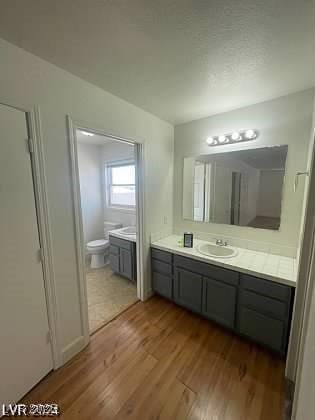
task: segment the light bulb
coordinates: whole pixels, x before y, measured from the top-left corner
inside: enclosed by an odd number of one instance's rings
[[[214,138],[212,137],[210,137],[206,139],[206,143],[209,145],[211,145],[216,144],[214,142]]]
[[[219,143],[225,143],[226,139],[226,136],[224,135],[220,135],[218,138]]]
[[[241,137],[240,136],[239,132],[233,132],[231,136],[231,137],[233,141],[237,141],[240,140]]]
[[[249,139],[253,139],[256,135],[254,130],[250,129],[248,130],[246,130],[245,135],[246,138]]]
[[[82,134],[86,136],[90,136],[90,137],[94,136],[94,134],[90,132],[85,131],[81,131]]]

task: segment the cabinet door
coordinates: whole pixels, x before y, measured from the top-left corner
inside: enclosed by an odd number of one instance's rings
[[[213,279],[204,277],[203,280],[203,299],[202,314],[206,317],[230,328],[234,328],[235,324],[236,300],[237,289],[235,287]]]
[[[239,333],[245,335],[253,340],[277,351],[281,353],[285,353],[285,345],[286,341],[285,332],[286,331],[284,323],[279,320],[271,318],[245,307],[240,307],[239,312]]]
[[[196,312],[201,313],[202,299],[202,276],[183,269],[177,268],[175,269],[174,288],[174,299],[176,303],[183,306]]]
[[[119,255],[111,254],[109,256],[110,266],[113,272],[119,273],[120,268],[119,267]]]
[[[159,294],[170,299],[172,298],[172,278],[168,276],[166,276],[160,273],[154,272],[153,271],[152,282],[152,286],[154,291]]]
[[[133,279],[133,270],[132,257],[132,253],[131,251],[126,249],[120,248],[120,262],[119,273],[124,276],[130,279]]]

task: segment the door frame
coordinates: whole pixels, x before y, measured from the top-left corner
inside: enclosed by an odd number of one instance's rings
[[[41,259],[42,263],[46,305],[48,321],[53,368],[56,369],[62,365],[62,359],[60,349],[60,341],[58,333],[58,306],[52,254],[52,236],[51,232],[49,211],[47,189],[47,183],[43,141],[41,125],[40,110],[39,106],[34,106],[31,108],[25,108],[4,102],[0,101],[0,104],[20,111],[25,114],[28,137],[25,141],[30,144],[28,145],[30,156],[31,170],[33,175],[34,197],[37,215],[37,221],[41,251]]]
[[[83,233],[82,208],[81,203],[79,172],[77,148],[77,143],[76,130],[78,129],[110,138],[114,140],[135,145],[136,177],[136,203],[137,209],[136,213],[137,239],[136,247],[137,253],[137,295],[140,300],[145,300],[144,289],[144,237],[145,239],[144,213],[144,145],[136,140],[122,137],[110,134],[104,129],[94,128],[92,124],[88,124],[72,119],[70,115],[66,115],[70,156],[70,163],[74,212],[76,244],[76,251],[77,267],[80,297],[80,303],[81,325],[83,333],[85,345],[89,344],[90,336],[88,318],[88,309],[85,262],[85,247]]]

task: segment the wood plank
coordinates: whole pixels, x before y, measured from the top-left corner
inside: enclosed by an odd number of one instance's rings
[[[61,418],[67,420],[103,419],[110,420],[183,419],[250,420],[277,420],[281,418],[284,406],[284,361],[265,350],[187,311],[160,297],[155,297],[144,303],[140,302],[130,308],[118,318],[97,332],[91,339],[91,344],[62,368],[48,376],[24,398],[22,402],[56,402],[60,404]]]
[[[71,407],[66,411],[62,417],[67,419],[88,418],[96,418],[103,415],[103,418],[110,419],[117,413],[123,404],[155,365],[156,361],[151,355],[147,355],[144,351],[138,351],[135,357],[128,353],[121,363],[117,363],[88,388],[84,391]]]
[[[121,346],[126,346],[127,340],[135,335],[139,336],[142,329],[146,327],[149,323],[157,320],[171,309],[167,302],[156,300],[150,306],[147,302],[134,305],[128,310],[124,312],[121,316],[106,326],[106,335],[102,329],[94,334],[88,347],[60,369],[47,376],[40,384],[41,386],[34,389],[23,398],[24,403],[30,403],[38,401],[46,401],[51,398],[53,393],[57,392],[71,378],[75,379],[78,374],[84,375],[86,371],[93,370],[99,363],[100,358],[106,358],[110,354],[114,355],[116,350]],[[150,316],[147,315],[150,310]]]
[[[173,383],[171,388],[172,396],[171,398],[166,398],[165,403],[159,415],[159,420],[183,420],[187,418],[191,407],[197,397],[197,395],[183,384],[176,379]]]

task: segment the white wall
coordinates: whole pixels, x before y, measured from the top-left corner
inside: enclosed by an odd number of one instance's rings
[[[294,337],[291,344],[291,357],[293,366],[297,343],[298,329],[301,328],[302,316],[304,307],[301,303],[304,298],[304,294],[306,290],[306,308],[302,333],[300,358],[297,365],[297,379],[293,420],[313,420],[315,417],[315,403],[314,399],[315,389],[315,247],[311,252],[312,237],[314,233],[315,225],[315,169],[313,165],[313,171],[306,220],[305,241],[302,248],[301,265],[301,270],[299,280],[301,283],[301,288],[299,285],[297,291],[299,295],[296,302],[296,312],[294,322]],[[308,280],[308,270],[310,261],[312,261],[312,267]]]
[[[175,232],[180,234],[186,231],[192,231],[205,237],[206,234],[228,237],[235,240],[240,246],[254,247],[261,246],[262,250],[266,250],[287,255],[296,255],[296,250],[298,246],[304,189],[304,180],[300,185],[296,194],[292,190],[296,171],[304,171],[306,167],[312,117],[312,103],[314,95],[314,90],[307,90],[302,92],[259,104],[180,125],[175,127],[174,194],[174,226]],[[288,144],[287,169],[284,188],[283,207],[280,230],[276,231],[236,226],[196,222],[184,220],[182,216],[182,192],[183,158],[202,154],[219,153],[226,151]],[[221,146],[216,148],[207,146],[206,141],[207,137],[227,133],[246,128],[253,128],[259,130],[259,136],[256,140],[242,144]]]
[[[258,216],[273,217],[280,217],[281,213],[281,202],[283,183],[284,172],[281,170],[260,170],[260,177],[258,199],[257,214]]]
[[[312,253],[311,245],[315,223],[314,214],[315,216],[315,160],[314,149],[315,123],[315,102],[314,100],[313,113],[313,120],[311,134],[311,140],[309,146],[309,154],[308,158],[307,169],[310,173],[310,176],[306,178],[307,189],[303,198],[303,203],[305,207],[303,212],[298,255],[298,282],[296,291],[292,323],[289,346],[286,370],[286,376],[295,381],[296,377],[298,383],[301,373],[301,368],[297,369],[298,360],[303,353],[303,347],[305,343],[305,332],[306,328],[303,324],[308,315],[311,304],[314,308],[315,300],[311,291],[314,286],[315,278],[309,279],[308,273],[309,269],[309,264]],[[306,387],[311,379],[315,372],[308,366],[310,377],[305,373],[303,381]],[[310,337],[310,342],[315,342],[315,337]],[[300,342],[302,343],[301,349],[302,354],[300,352]],[[314,324],[315,317],[311,320]],[[304,394],[299,395],[302,398]]]
[[[101,166],[102,158],[101,160],[102,146],[97,145],[78,143],[77,152],[78,150],[78,159],[80,183],[81,206],[82,212],[83,232],[85,244],[90,241],[103,238],[104,237],[103,198],[102,189]]]
[[[162,231],[171,231],[172,221],[173,173],[173,126],[138,108],[34,56],[0,39],[0,78],[1,82],[0,101],[20,107],[30,108],[36,105],[40,105],[42,130],[45,152],[45,158],[49,205],[50,209],[50,226],[52,234],[52,251],[58,310],[58,333],[64,360],[80,347],[83,342],[79,303],[78,277],[76,260],[74,224],[69,152],[66,122],[66,115],[70,114],[73,119],[92,128],[99,128],[110,134],[133,139],[144,144],[145,174],[145,293],[149,292],[150,286],[149,263],[149,248],[150,234]]]
[[[103,165],[106,163],[124,160],[135,160],[135,147],[131,144],[115,141],[110,143],[106,143],[102,148],[102,155]],[[114,209],[107,206],[106,202],[104,202],[104,220],[122,223],[123,227],[124,226],[136,225],[136,211],[128,210]]]
[[[251,166],[248,165],[240,160],[233,158],[221,159],[217,161],[215,166],[216,170],[215,175],[215,191],[212,199],[215,212],[213,219],[218,223],[224,223],[224,220],[228,223],[230,223],[232,188],[232,175],[234,171],[242,174],[241,180],[242,184],[241,191],[240,224],[247,225],[256,215],[257,193],[258,195],[257,187],[259,176],[259,171]],[[226,199],[221,200],[226,195]],[[224,214],[224,219],[222,217]]]
[[[260,174],[258,169],[251,167],[248,169],[246,177],[242,177],[242,181],[241,198],[240,197],[241,204],[241,210],[240,225],[246,226],[256,217],[257,213],[257,208],[258,194]]]

